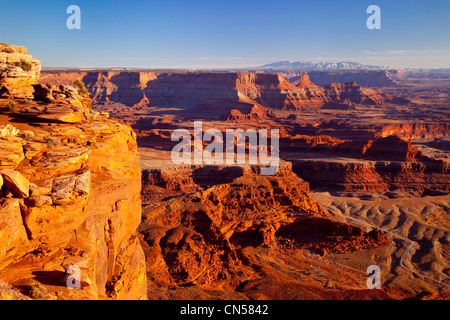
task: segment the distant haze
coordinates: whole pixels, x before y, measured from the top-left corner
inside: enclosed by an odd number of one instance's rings
[[[284,61],[267,64],[256,68],[263,70],[302,70],[388,70],[392,68],[384,66],[366,65],[356,62],[334,62],[336,63],[328,62],[310,62],[312,61],[305,62],[295,61],[297,62]]]

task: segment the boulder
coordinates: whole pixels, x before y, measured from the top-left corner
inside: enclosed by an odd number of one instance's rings
[[[34,98],[34,100],[42,101],[46,101],[48,102],[53,101],[55,100],[53,96],[53,90],[52,88],[42,84],[36,84],[38,85],[33,85],[34,90],[35,90],[33,94]]]
[[[23,177],[21,173],[12,169],[4,169],[0,171],[3,178],[4,183],[9,190],[15,197],[20,198],[27,198],[29,195],[29,188],[30,182],[24,177]]]
[[[27,240],[27,234],[22,219],[19,199],[9,198],[4,199],[0,199],[0,268],[1,268],[8,264],[22,252],[22,248]]]
[[[26,200],[26,203],[28,207],[41,207],[45,205],[51,205],[53,204],[52,199],[50,196],[45,195],[41,195],[39,196],[31,197]]]
[[[36,184],[32,183],[30,185],[30,197],[36,197],[44,195],[49,195],[51,192],[51,187],[41,186],[37,186]]]

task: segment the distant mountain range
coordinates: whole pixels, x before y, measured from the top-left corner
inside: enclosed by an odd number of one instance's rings
[[[366,65],[355,62],[339,62],[335,63],[329,62],[314,62],[308,61],[304,62],[298,61],[293,62],[287,61],[282,61],[269,64],[257,67],[251,69],[264,70],[388,70],[392,69],[389,67],[370,65]]]

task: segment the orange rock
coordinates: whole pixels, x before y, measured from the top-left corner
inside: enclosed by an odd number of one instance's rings
[[[51,188],[49,187],[40,187],[33,183],[30,183],[30,197],[38,197],[44,195],[49,195],[51,192]]]
[[[45,205],[52,205],[53,203],[52,199],[50,196],[42,195],[38,195],[40,196],[29,197],[26,202],[26,205],[29,207],[41,207]]]
[[[0,234],[0,269],[12,262],[16,258],[20,257],[23,253],[23,247],[27,240],[27,236],[22,219],[19,199],[13,199],[0,199],[0,227],[1,225]]]
[[[127,299],[145,299],[147,295],[145,260],[136,231],[141,219],[141,175],[135,135],[130,127],[108,120],[104,113],[93,119],[90,107],[91,101],[87,96],[82,96],[72,87],[51,85],[37,86],[36,100],[30,100],[41,64],[27,55],[25,48],[0,44],[0,106],[4,107],[11,100],[17,108],[13,114],[0,117],[0,126],[19,119],[19,129],[33,130],[33,134],[0,137],[0,167],[2,192],[0,199],[0,277],[12,285],[19,285],[37,280],[50,291],[54,289],[50,284],[58,285],[63,262],[79,266],[82,272],[83,281],[89,284],[81,290],[71,290],[58,286],[58,299],[95,299],[104,298]],[[22,64],[25,69],[31,64],[31,70],[17,70],[18,66],[12,64],[20,57],[26,60]],[[1,100],[1,95],[9,97]]]
[[[87,172],[80,174],[66,177],[54,178],[53,183],[51,194],[51,198],[54,204],[62,205],[71,203],[76,202],[78,197],[81,197],[89,194],[90,176],[90,171],[85,171]]]
[[[4,183],[8,189],[15,197],[20,198],[25,198],[29,196],[29,181],[24,177],[19,172],[12,169],[4,169],[0,171],[3,178]]]

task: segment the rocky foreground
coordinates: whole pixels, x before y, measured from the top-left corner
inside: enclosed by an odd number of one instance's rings
[[[143,299],[147,297],[145,265],[145,258],[136,232],[141,220],[141,207],[140,192],[141,176],[135,136],[131,128],[107,119],[107,115],[93,112],[90,105],[90,99],[71,86],[39,85],[37,81],[41,64],[27,53],[27,48],[9,45],[0,45],[0,184],[1,188],[0,207],[0,278],[24,294],[36,299]],[[76,266],[80,272],[82,290],[71,290],[66,285],[70,275],[65,273],[70,266]]]

